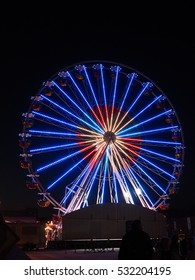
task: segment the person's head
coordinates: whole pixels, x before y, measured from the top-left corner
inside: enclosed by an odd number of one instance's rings
[[[140,220],[134,220],[132,223],[132,227],[131,225],[132,229],[137,229],[142,230],[142,225]]]

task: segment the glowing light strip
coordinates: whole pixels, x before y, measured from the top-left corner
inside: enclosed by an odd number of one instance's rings
[[[139,174],[133,169],[129,167],[127,162],[125,162],[128,169],[131,174],[132,177],[134,178],[136,185],[140,186],[138,187],[141,191],[142,193],[143,191],[145,198],[146,196],[148,200],[152,206],[152,207],[154,206],[154,202],[152,202],[152,201],[149,196],[148,196],[146,192],[142,186],[143,185],[139,182],[138,177],[143,181],[144,181],[149,188],[153,190],[152,191],[156,194],[158,195],[156,196],[160,196],[159,193],[148,184],[149,183],[145,181],[143,177],[139,176],[141,175]],[[145,202],[145,199],[144,200]]]
[[[147,82],[144,87],[143,87],[141,91],[137,97],[126,112],[123,116],[121,120],[119,122],[117,126],[118,127],[123,120],[127,115],[131,109],[132,109],[135,104],[139,99],[145,90],[150,84],[151,83]],[[115,130],[116,132],[116,127]]]
[[[133,81],[137,74],[136,73],[132,73],[131,76],[131,77],[130,79],[128,75],[127,77],[129,78],[129,82],[127,87],[125,95],[121,103],[120,110],[122,110],[124,103],[128,94]]]
[[[70,71],[65,72],[69,75],[68,76],[71,80],[78,91],[86,103],[87,105],[90,109],[91,111],[92,108],[88,101],[87,100],[82,92],[73,78],[69,72]]]
[[[75,188],[79,185],[79,181],[81,180],[84,175],[82,174],[85,174],[85,169],[89,167],[86,167],[76,179],[73,184],[71,188],[65,187],[69,190],[68,191],[65,195],[62,201],[62,204],[65,204],[67,200],[71,194],[75,193]],[[66,211],[67,213],[67,208]]]
[[[122,168],[120,163],[119,158],[121,158],[119,153],[118,152],[114,146],[112,150],[114,157],[119,167],[119,170],[116,166],[113,160],[112,162],[111,160],[111,163],[113,167],[114,174],[115,174],[117,179],[124,198],[126,203],[133,203],[133,200],[129,190],[127,187],[127,186],[124,181],[124,177],[120,175],[122,174],[123,176]],[[112,161],[113,159],[113,157],[112,156]]]
[[[74,85],[84,100],[89,108],[90,108],[91,111],[101,126],[102,126],[103,128],[102,123],[95,112],[92,108],[88,101],[87,100],[79,87],[69,72],[67,70],[67,73]]]
[[[149,82],[147,82],[144,87],[143,87],[141,91],[137,97],[127,111],[128,112],[132,109],[135,104],[139,99],[146,89],[151,83]]]
[[[47,187],[47,190],[51,189],[51,188],[63,178],[74,169],[82,162],[91,155],[94,151],[91,151],[89,154],[79,161],[68,170],[61,176],[51,184]]]
[[[160,153],[157,153],[147,149],[143,148],[140,150],[148,152],[151,154],[156,155],[162,158],[167,159],[168,159],[175,162],[176,161],[177,161],[181,162],[175,158],[164,155]]]
[[[89,135],[93,135],[94,138],[95,136],[99,138],[104,136],[101,135],[103,134],[98,133],[93,131],[80,126],[78,126],[78,130],[82,130],[88,132],[89,134],[87,135],[91,134]],[[78,136],[81,136],[83,134],[81,133],[77,133]]]
[[[58,149],[69,148],[69,147],[73,147],[78,145],[79,144],[75,142],[75,143],[60,145],[53,146],[40,148],[30,150],[30,153],[34,154],[40,152],[47,152],[45,151],[49,152],[53,150],[54,151]],[[84,141],[83,143],[85,143]]]
[[[103,204],[104,200],[105,185],[106,175],[108,164],[108,159],[107,154],[106,152],[105,162],[104,169],[104,173],[103,171],[104,174],[102,182],[102,190],[101,195],[100,204]]]
[[[119,202],[118,195],[117,187],[116,182],[116,176],[113,172],[113,182],[114,186],[115,196],[116,203],[118,203]]]
[[[73,186],[66,195],[64,199],[63,198],[63,202],[64,204],[70,195],[71,194],[72,194],[75,188],[79,185],[80,185],[79,183],[85,175],[85,174],[90,167],[90,164],[88,164],[84,169],[80,175],[75,182]],[[105,144],[103,145],[101,145],[98,151],[94,156],[95,157],[92,157],[96,159],[99,155],[99,154],[103,152],[104,151],[102,151],[105,146]]]
[[[42,136],[46,135],[48,137],[49,135],[58,136],[76,136],[77,138],[78,134],[79,133],[71,133],[67,132],[69,133],[66,133],[62,132],[64,133],[58,132],[49,131],[35,130],[30,130],[28,131],[34,135],[32,136],[37,136],[34,134],[40,134]]]
[[[134,189],[135,192],[134,192],[140,201],[141,204],[144,208],[147,205],[150,209],[150,205],[147,202],[142,193],[145,193],[146,197],[147,196],[144,190],[140,184],[139,185],[138,181],[134,175],[133,177],[133,173],[132,170],[128,165],[124,158],[122,158],[124,166],[125,172],[126,170],[126,175],[129,181]]]
[[[80,111],[96,126],[98,131],[101,133],[103,133],[103,129],[102,131],[101,127],[98,126],[96,122],[93,121],[93,119],[91,119],[91,117],[83,110],[81,108],[78,104],[71,99],[67,93],[58,86],[58,84],[56,84],[53,80],[54,85],[70,100],[79,110]]]
[[[137,135],[142,135],[146,134],[153,133],[153,134],[157,132],[162,132],[168,130],[172,130],[178,128],[178,126],[171,126],[167,127],[156,129],[143,131],[137,132],[126,134],[120,135],[123,137],[127,137]],[[120,132],[119,134],[121,134]]]
[[[116,130],[122,121],[123,121],[124,117],[123,117],[117,125],[115,129],[114,128],[114,132],[118,133],[118,132],[128,125],[130,123],[135,120],[138,116],[144,112],[159,99],[160,99],[162,95],[161,95],[155,99],[146,106],[141,110],[140,109],[139,113],[132,118],[127,122],[116,132]],[[127,115],[126,113],[125,116]]]
[[[71,154],[69,154],[69,155],[58,160],[46,165],[42,167],[37,169],[37,172],[43,171],[44,170],[50,168],[50,167],[60,163],[63,161],[67,160],[67,159],[72,157],[80,153],[89,150],[87,149],[91,149],[91,146],[88,146]]]
[[[117,66],[115,81],[114,86],[113,98],[112,103],[111,118],[109,130],[112,131],[113,122],[114,108],[115,104],[116,94],[118,79],[118,75],[120,68],[121,67]]]
[[[126,167],[124,167],[124,164],[123,159],[119,152],[116,148],[116,146],[114,146],[114,152],[117,159],[118,165],[119,165],[119,169],[122,175],[123,184],[125,192],[125,196],[129,199],[128,202],[129,203],[134,204],[134,201],[131,193],[125,178],[123,170],[124,169],[125,171]],[[128,179],[128,176],[127,177]]]
[[[162,189],[157,182],[154,182],[156,181],[152,179],[154,178],[152,178],[147,174],[146,173],[132,158],[119,146],[117,147],[125,154],[127,158],[129,158],[132,163],[133,161],[133,164],[137,166],[139,170],[141,170],[146,176],[148,178],[161,190],[164,194],[166,193],[165,190]]]
[[[116,176],[113,169],[114,163],[112,148],[113,145],[110,145],[110,154],[108,154],[108,158],[110,162],[111,168],[112,166],[112,172],[111,169],[108,175],[108,179],[109,178],[113,177],[113,181],[112,183],[110,179],[109,181],[109,185],[111,198],[111,202],[118,203],[118,196],[116,182]],[[113,189],[114,191],[114,198],[113,195]]]
[[[102,80],[102,89],[104,98],[105,108],[106,113],[107,127],[109,127],[109,122],[108,111],[107,104],[106,93],[105,88],[104,77],[103,70],[103,66],[104,65],[100,64],[101,82]]]
[[[85,75],[89,84],[89,86],[93,95],[94,99],[100,115],[103,125],[103,127],[105,131],[107,130],[105,122],[101,111],[96,98],[95,93],[90,80],[85,66],[83,64],[83,70],[84,68]]]
[[[115,133],[120,134],[133,129],[139,126],[152,121],[155,119],[159,118],[164,115],[170,113],[168,112],[172,111],[171,109],[169,110],[164,112],[160,114],[154,116],[139,123],[135,125],[131,126],[130,127],[126,129],[121,131],[121,130],[123,127],[119,129],[119,130]],[[122,132],[119,132],[120,131]]]
[[[106,147],[105,143],[101,145],[101,147],[93,157],[88,164],[87,172],[86,173],[85,177],[81,183],[81,185],[85,191],[83,191],[83,197],[85,197],[85,200],[82,199],[79,204],[77,202],[77,207],[81,207],[81,204],[85,205],[86,203],[87,197],[88,199],[89,192],[91,189],[99,168],[98,167],[96,171],[95,169],[95,173],[96,174],[92,175],[93,171],[97,165],[98,156],[99,157],[101,157],[101,154],[105,152],[104,151]],[[91,178],[91,177],[93,177],[92,181]],[[100,167],[100,162],[99,165]]]
[[[139,158],[143,159],[143,161],[148,163],[156,169],[162,172],[162,173],[167,175],[172,178],[175,178],[173,175],[167,172],[163,169],[153,163],[145,158],[146,157],[141,156],[138,152],[137,154],[133,149],[128,149],[125,144],[119,143],[119,145],[121,145],[124,149],[129,151],[133,154],[137,156]],[[116,146],[118,145],[117,143]],[[154,173],[156,173],[155,171]],[[164,157],[165,159],[165,156]]]
[[[34,154],[42,152],[48,152],[55,151],[59,149],[68,148],[74,148],[76,146],[89,144],[88,143],[94,142],[91,140],[87,140],[89,141],[82,141],[70,143],[62,145],[59,145],[46,147],[34,149],[31,149],[30,152],[32,154]]]
[[[32,113],[38,116],[40,116],[46,119],[54,121],[58,123],[62,124],[75,128],[79,127],[75,125],[74,125],[58,119],[54,118],[44,114],[38,113],[40,112],[32,111]]]
[[[41,96],[44,97],[42,98],[46,100],[53,105],[58,108],[70,115],[78,120],[82,122],[88,126],[95,130],[97,130],[97,128],[91,125],[87,122],[83,120],[83,119],[75,115],[77,114],[73,113],[72,113],[68,110],[61,106],[55,102],[54,102],[50,99],[45,96]]]
[[[145,151],[151,154],[156,155],[162,158],[167,159],[168,159],[175,162],[176,160],[175,158],[166,156],[160,153],[154,152],[154,151],[143,148],[143,147],[141,148],[132,144],[126,143],[122,142],[124,141],[118,140],[117,139],[117,143],[118,143],[124,146],[124,148],[128,149],[125,147],[128,146],[129,146],[133,148],[138,149],[142,152],[143,151]],[[133,150],[130,151],[133,152]],[[138,153],[137,155],[139,155]]]
[[[86,195],[86,201],[87,201],[88,198],[93,187],[94,182],[95,180],[100,167],[100,163],[99,163],[96,169],[92,179],[90,183],[90,186]],[[86,202],[84,202],[83,207],[85,207],[86,203]]]
[[[114,178],[115,176],[111,167],[111,165],[109,165],[108,172],[108,176],[109,180],[108,180],[110,195],[111,203],[116,203],[118,201],[116,185],[116,181],[114,181]],[[112,150],[112,145],[110,145],[110,150],[111,154],[110,156],[112,159],[113,162],[113,154],[111,150]],[[111,179],[112,177],[112,181]]]
[[[141,184],[131,168],[130,169],[127,165],[127,167],[131,174],[131,178],[133,178],[135,183],[136,189],[141,190],[141,193],[138,192],[140,191],[136,191],[137,195],[140,200],[140,201],[143,206],[147,206],[150,210],[154,205],[154,203],[153,202],[148,195],[142,186],[142,184]],[[149,204],[145,198],[146,197],[150,203],[150,206]],[[142,196],[142,191],[145,194],[143,195]]]
[[[135,73],[132,73],[131,78],[130,80],[129,78],[129,81],[125,94],[120,107],[120,110],[119,110],[114,124],[113,127],[112,131],[115,132],[117,128],[120,124],[122,122],[123,118],[121,120],[118,124],[117,123],[118,121],[118,119],[122,110],[124,103],[128,94],[134,78],[135,78]],[[116,123],[117,125],[116,127]]]
[[[142,142],[149,143],[161,144],[166,145],[175,145],[173,146],[178,145],[182,145],[182,143],[181,142],[177,142],[173,141],[172,142],[168,141],[164,141],[158,140],[160,141],[156,140],[151,140],[147,139],[149,140],[141,139],[142,140],[138,139]],[[130,139],[135,140],[133,138]],[[125,138],[124,140],[126,140]],[[128,141],[128,138],[127,139]]]

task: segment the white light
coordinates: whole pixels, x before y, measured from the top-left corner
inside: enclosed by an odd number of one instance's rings
[[[142,194],[141,190],[142,189],[138,188],[137,187],[136,192],[139,196],[140,195]]]

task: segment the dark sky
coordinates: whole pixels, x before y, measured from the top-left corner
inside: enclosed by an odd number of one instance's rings
[[[173,28],[168,27],[157,29],[154,22],[150,27],[143,25],[135,30],[131,20],[119,23],[108,22],[100,25],[96,20],[88,23],[76,20],[75,25],[61,17],[44,17],[40,14],[32,17],[28,15],[9,17],[5,17],[1,22],[1,156],[1,184],[0,193],[1,209],[20,209],[28,207],[36,207],[36,194],[26,189],[25,182],[26,178],[23,171],[19,165],[19,158],[20,149],[18,145],[18,135],[22,129],[22,115],[27,109],[30,104],[30,97],[35,94],[42,84],[46,80],[63,68],[75,63],[91,60],[109,60],[124,64],[139,71],[151,79],[164,91],[176,110],[182,126],[185,144],[185,155],[183,173],[180,179],[180,191],[173,202],[173,207],[186,208],[192,208],[195,204],[195,197],[194,174],[195,166],[194,162],[195,152],[194,144],[195,136],[193,120],[194,116],[195,47],[191,33],[180,22],[180,26],[174,23]]]

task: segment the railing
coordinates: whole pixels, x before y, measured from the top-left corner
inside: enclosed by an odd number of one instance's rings
[[[99,251],[114,250],[114,248],[118,248],[120,247],[121,239],[80,239],[78,240],[69,240],[49,241],[47,245],[47,249],[56,249],[75,250],[76,253],[76,251],[82,249],[86,251]]]

